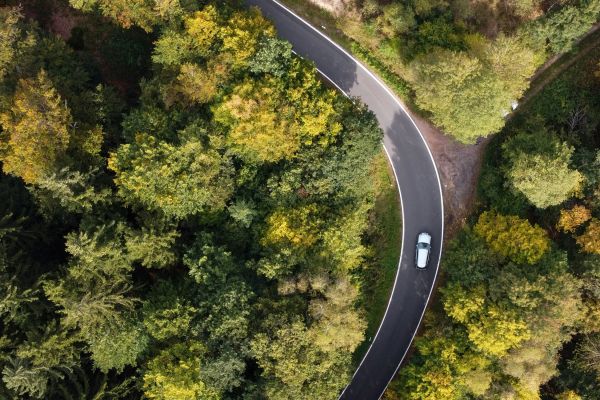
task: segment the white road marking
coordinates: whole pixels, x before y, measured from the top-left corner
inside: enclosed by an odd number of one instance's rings
[[[352,60],[377,82],[392,98],[413,124],[420,136],[427,150],[436,173],[440,197],[442,216],[442,236],[440,239],[440,247],[438,255],[438,261],[434,278],[427,300],[426,304],[421,315],[416,329],[411,339],[408,347],[402,357],[393,375],[387,383],[386,388],[397,373],[415,337],[426,310],[433,291],[439,270],[439,266],[441,259],[443,245],[444,227],[444,209],[442,188],[438,170],[434,159],[430,149],[423,135],[414,121],[403,105],[391,90],[375,75],[358,60],[339,45],[331,39],[277,0],[271,0],[292,15],[309,27],[332,44]],[[402,193],[395,169],[388,151],[384,145],[384,149],[393,170],[400,195],[403,225],[402,242],[400,257],[393,288],[385,312],[374,339],[368,349],[352,377],[351,381],[359,370],[376,340],[380,330],[387,315],[396,287],[397,280],[404,251],[405,237],[404,210],[402,198]],[[334,81],[321,71],[319,71],[327,80],[331,82],[343,93],[348,96]],[[339,397],[341,398],[348,386],[346,386]],[[379,399],[383,396],[385,389],[379,396]]]

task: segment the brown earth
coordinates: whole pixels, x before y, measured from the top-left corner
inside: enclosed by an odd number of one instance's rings
[[[484,152],[489,139],[485,139],[474,145],[467,145],[460,143],[444,133],[430,122],[410,110],[408,111],[426,140],[435,160],[441,182],[444,199],[445,233],[447,238],[451,238],[462,228],[473,208],[476,196],[476,188]]]

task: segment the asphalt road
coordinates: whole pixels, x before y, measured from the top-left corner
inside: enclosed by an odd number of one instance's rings
[[[246,0],[247,4],[259,7],[265,16],[272,20],[278,31],[279,36],[289,41],[297,54],[314,62],[321,73],[340,90],[351,96],[359,97],[375,114],[384,132],[384,146],[394,171],[400,189],[403,221],[403,238],[401,255],[393,289],[384,318],[369,349],[351,380],[339,397],[345,400],[378,400],[397,371],[412,342],[420,323],[432,291],[439,266],[443,239],[443,206],[441,188],[435,164],[424,139],[411,119],[391,92],[373,75],[358,62],[329,39],[274,0]],[[424,231],[432,234],[432,252],[428,270],[416,270],[414,260],[417,234]]]

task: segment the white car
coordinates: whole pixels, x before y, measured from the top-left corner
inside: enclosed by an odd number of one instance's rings
[[[425,232],[418,234],[417,245],[416,243],[415,263],[417,268],[422,269],[426,268],[428,264],[431,250],[431,235]]]

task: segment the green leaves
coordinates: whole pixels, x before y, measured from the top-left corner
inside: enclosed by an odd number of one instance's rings
[[[523,193],[532,204],[539,208],[545,208],[562,203],[581,189],[584,179],[583,175],[578,171],[569,167],[574,148],[559,140],[552,134],[544,135],[540,132],[532,134],[521,133],[506,142],[503,146],[503,153],[510,163],[507,177],[514,188]]]
[[[362,239],[373,200],[371,161],[380,150],[381,131],[372,113],[323,85],[312,65],[293,56],[290,45],[276,38],[274,28],[256,9],[242,10],[231,4],[200,5],[188,0],[70,1],[81,10],[98,11],[126,27],[135,25],[154,33],[149,36],[137,29],[91,27],[98,22],[80,14],[72,53],[60,38],[51,38],[20,21],[19,13],[0,10],[0,72],[1,156],[3,169],[25,180],[2,176],[2,215],[28,215],[21,230],[8,218],[0,218],[0,315],[5,334],[0,340],[3,380],[0,395],[47,398],[127,397],[143,395],[150,399],[291,398],[333,398],[348,380],[352,353],[364,337],[365,322],[355,306],[359,291],[349,275],[369,252]],[[20,246],[37,225],[42,227],[34,245]],[[151,69],[147,67],[149,41],[155,40]],[[110,78],[95,89],[87,81],[87,73],[96,81]]]
[[[108,165],[116,174],[115,182],[119,189],[119,193],[128,204],[144,206],[154,210],[160,210],[168,217],[180,219],[204,211],[218,211],[223,209],[233,190],[231,181],[232,169],[228,159],[212,149],[208,148],[198,141],[192,140],[177,146],[158,140],[154,137],[146,134],[137,134],[134,143],[121,146],[117,152],[112,154]]]
[[[205,348],[198,341],[189,341],[170,346],[150,360],[144,373],[143,391],[146,398],[154,400],[187,400],[192,399],[217,400],[221,398],[217,391],[205,384],[200,378],[200,374]]]
[[[431,112],[433,121],[461,142],[471,144],[479,137],[485,137],[500,130],[504,125],[504,114],[509,112],[511,102],[519,98],[528,86],[528,80],[538,63],[534,52],[517,39],[502,36],[492,43],[486,43],[475,46],[470,52],[460,52],[437,49],[429,55],[417,59],[412,65],[413,73],[412,81],[416,94],[416,101],[419,106]]]

